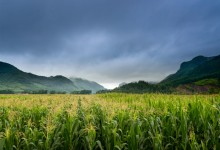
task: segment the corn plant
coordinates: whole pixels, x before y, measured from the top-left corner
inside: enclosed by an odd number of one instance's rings
[[[143,95],[130,94],[110,93],[112,94],[88,95],[2,95],[0,98],[0,149],[11,150],[19,149],[30,150],[34,149],[45,150],[57,150],[61,149],[66,150],[111,150],[115,149],[122,150],[150,149],[161,150],[172,150],[176,149],[185,150],[191,149],[196,150],[200,149],[205,150],[211,149],[216,150],[220,149],[220,95],[174,95],[152,94],[141,94]]]

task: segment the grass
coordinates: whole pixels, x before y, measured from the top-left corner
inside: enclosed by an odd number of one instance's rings
[[[76,150],[85,149],[104,149],[108,150],[117,149],[126,149],[130,150],[141,149],[181,149],[185,150],[192,149],[201,149],[205,150],[212,149],[220,149],[220,95],[172,95],[150,94],[137,95],[133,94],[113,94],[87,95],[0,95],[0,149],[41,149],[39,150],[52,149]]]

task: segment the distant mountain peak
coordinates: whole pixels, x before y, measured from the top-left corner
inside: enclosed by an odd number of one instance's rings
[[[199,55],[201,56],[198,56],[189,61],[185,62],[182,63],[179,70],[174,74],[171,75],[164,79],[161,83],[165,84],[176,85],[188,83],[203,79],[208,78],[220,78],[220,55],[212,57],[206,57]]]
[[[185,69],[190,69],[188,68],[192,69],[198,66],[199,65],[200,65],[211,59],[211,57],[206,57],[199,55],[201,56],[194,57],[192,60],[181,63],[179,71],[181,71]]]
[[[2,62],[0,62],[0,90],[11,90],[15,92],[30,91],[44,90],[62,92],[70,92],[84,90],[90,90],[94,93],[100,90],[106,89],[104,87],[95,82],[80,78],[71,78],[71,80],[61,75],[52,76],[48,77],[43,76],[39,76],[31,73],[27,73],[20,70],[14,66],[8,63]]]
[[[8,63],[2,62],[0,60],[0,73],[14,72],[19,70],[18,69],[12,65]]]
[[[209,58],[202,55],[197,55],[199,56],[194,57],[191,61],[204,59]]]
[[[122,86],[120,86],[112,90],[112,92],[136,93],[180,93],[184,94],[191,93],[219,93],[220,89],[220,55],[212,57],[210,57],[198,56],[189,61],[185,62],[182,63],[179,70],[175,73],[168,76],[162,81],[159,83],[154,84],[147,82],[142,81],[127,83],[129,84],[122,84]],[[105,92],[110,92],[108,91],[102,91]]]
[[[77,77],[72,77],[68,78],[80,89],[83,90],[90,90],[93,92],[91,93],[96,93],[96,92],[101,90],[105,90],[105,88],[101,85],[93,81],[89,81],[89,80]]]

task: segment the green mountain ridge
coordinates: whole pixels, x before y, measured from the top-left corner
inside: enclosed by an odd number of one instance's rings
[[[220,55],[214,57],[210,57],[198,56],[187,62],[183,62],[180,66],[180,68],[176,73],[169,76],[159,83],[162,84],[173,86],[177,86],[182,84],[186,84],[194,82],[205,79],[220,78]]]
[[[0,73],[10,73],[20,71],[18,69],[10,64],[3,62],[0,61]]]
[[[179,70],[175,73],[170,75],[160,82],[156,84],[153,84],[143,81],[134,82],[123,85],[116,88],[111,91],[112,92],[138,93],[153,93],[157,92],[162,93],[181,93],[185,94],[190,93],[219,93],[220,91],[220,55],[212,57],[210,57],[198,56],[189,61],[185,62],[183,62],[180,66]]]
[[[101,90],[105,90],[105,88],[99,84],[93,81],[90,81],[85,79],[73,77],[68,78],[77,86],[79,90],[90,90],[93,92],[91,93],[96,93],[96,92]]]
[[[73,91],[78,91],[82,90],[82,88],[76,86],[74,82],[73,82],[69,79],[65,77],[60,75],[48,77],[35,75],[31,73],[27,73],[22,71],[10,64],[4,62],[0,62],[0,90],[10,90],[15,92],[18,93],[26,91],[34,91],[45,90],[50,91],[65,92],[69,93]],[[91,86],[90,89],[85,89],[87,90],[91,90],[95,91],[96,87],[93,90]],[[75,83],[78,85],[79,85],[79,83]]]
[[[107,92],[114,92],[137,93],[153,93],[157,92],[162,93],[220,93],[220,55],[211,57],[198,56],[187,62],[183,62],[180,66],[179,70],[175,73],[170,75],[160,82],[154,84],[143,81],[134,82],[122,85],[112,90],[108,90]],[[19,93],[19,92],[31,90],[32,91],[43,90],[54,91],[67,92],[69,93],[73,91],[89,90],[95,93],[98,91],[105,92],[105,88],[97,83],[92,81],[84,80],[86,79],[70,77],[69,79],[61,75],[48,77],[40,76],[35,75],[31,73],[27,73],[20,70],[12,65],[8,64],[9,63],[0,62],[0,90],[11,90]]]

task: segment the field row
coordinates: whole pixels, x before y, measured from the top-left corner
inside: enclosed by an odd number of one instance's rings
[[[36,149],[62,149],[66,150],[85,149],[104,149],[108,150],[117,149],[127,149],[131,150],[140,149],[182,149],[186,150],[191,149],[220,149],[220,95],[172,95],[150,94],[137,95],[133,94],[116,94],[87,95],[0,95],[0,149],[25,149],[29,150]]]

